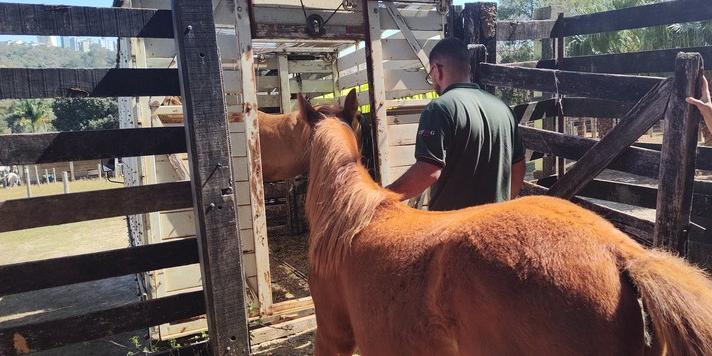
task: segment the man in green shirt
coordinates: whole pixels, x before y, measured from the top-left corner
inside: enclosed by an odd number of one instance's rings
[[[489,203],[504,201],[516,196],[521,188],[525,171],[524,150],[518,134],[517,123],[509,107],[497,98],[470,82],[470,66],[469,53],[465,44],[458,39],[447,39],[439,42],[429,54],[430,74],[434,90],[440,95],[422,111],[417,133],[415,153],[416,163],[387,188],[402,195],[403,200],[415,197],[431,186],[429,210],[452,210]]]

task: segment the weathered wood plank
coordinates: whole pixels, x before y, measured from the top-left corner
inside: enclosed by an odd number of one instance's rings
[[[0,99],[48,98],[67,97],[117,97],[140,96],[175,96],[180,95],[178,83],[178,72],[174,69],[127,69],[123,68],[101,69],[64,69],[0,68]]]
[[[587,97],[629,102],[635,102],[656,85],[661,82],[664,78],[605,74],[589,73],[505,66],[496,64],[482,63],[479,70],[482,77],[482,82],[488,85],[525,89],[545,92],[556,93],[563,95]]]
[[[255,26],[255,39],[279,39],[302,40],[314,40],[314,37],[307,33],[305,25],[301,24],[287,24],[265,23],[257,23]],[[365,39],[363,26],[351,26],[325,25],[325,33],[318,39],[327,40],[354,41],[361,41]]]
[[[241,242],[236,212],[237,207],[232,179],[231,165],[221,63],[218,51],[211,1],[172,0],[174,30],[178,52],[178,63],[187,139],[188,154],[191,162],[191,181],[198,243],[211,349],[214,354],[227,355],[248,355],[250,349],[245,298],[245,277],[242,260]],[[247,1],[241,0],[234,2],[235,19],[249,19]],[[249,24],[238,21],[236,27],[237,33],[250,32]],[[257,109],[249,106],[255,105],[256,98],[247,101],[247,114]],[[240,52],[241,57],[246,56],[252,61],[252,52]],[[245,44],[238,42],[238,49]]]
[[[383,51],[383,57],[384,61],[397,61],[414,60],[415,58],[406,39],[391,39],[387,38],[381,40]],[[351,53],[338,58],[338,66],[341,71],[360,65],[363,65],[365,61],[365,48],[360,48]],[[427,54],[429,53],[438,41],[437,39],[419,39],[418,42]]]
[[[370,84],[369,98],[371,121],[373,125],[376,144],[374,146],[376,156],[377,178],[383,186],[391,183],[389,156],[389,146],[386,105],[386,93],[383,64],[383,47],[381,41],[380,9],[377,2],[363,0],[364,16],[364,22],[367,27],[365,45],[365,53],[367,77]]]
[[[64,132],[37,134],[24,134],[0,135],[0,164],[7,165],[19,165],[86,160],[120,157],[130,157],[179,153],[186,152],[185,139],[185,134],[182,127],[167,127],[161,128],[119,129],[74,132]]]
[[[519,130],[524,146],[528,149],[538,152],[550,154],[573,160],[579,160],[600,141],[592,139],[574,136],[528,127],[520,126]],[[659,166],[660,156],[659,152],[652,150],[635,147],[628,147],[605,168],[607,168],[651,178],[657,178]]]
[[[695,168],[701,170],[712,170],[712,147],[706,146],[697,146],[696,151],[697,160],[696,161]],[[662,147],[662,144],[637,142],[632,145],[634,146],[649,149],[657,151],[661,151]]]
[[[630,103],[609,100],[589,98],[569,97],[561,98],[561,109],[566,117],[614,118],[621,118],[630,109],[631,105]],[[559,108],[557,99],[549,99],[522,104],[512,107],[512,110],[520,123],[525,123],[529,121],[555,117],[559,112]]]
[[[46,196],[14,200],[8,200],[0,202],[0,232],[10,231],[89,220],[175,209],[187,208],[193,206],[190,194],[190,186],[188,182],[176,182],[142,186],[121,188]]]
[[[598,179],[594,179],[577,194],[578,196],[610,201],[651,209],[656,209],[657,201],[657,188],[649,186],[605,180]],[[712,195],[706,194],[703,181],[695,181],[692,204],[692,215],[691,220],[702,226],[708,227],[712,227]],[[536,183],[547,188],[556,182],[557,176],[553,176],[540,179]]]
[[[473,50],[471,50],[472,62],[470,79],[481,85],[483,83],[478,80],[480,76],[480,67],[475,63],[484,62],[495,64],[497,60],[496,18],[497,14],[497,7],[496,3],[489,3],[479,2],[477,3],[466,3],[464,9],[461,14],[463,18],[463,36],[462,40],[467,44],[480,44],[484,46],[484,49],[474,49],[475,53],[482,51],[477,55],[473,55]],[[488,85],[483,88],[493,94],[495,89],[492,85]]]
[[[536,20],[532,21],[497,21],[497,41],[509,41],[532,40],[551,38],[552,37],[552,31],[556,23],[556,20]]]
[[[575,204],[592,211],[609,221],[615,226],[642,244],[648,245],[652,245],[652,235],[654,227],[654,223],[598,204],[593,203],[578,197],[575,197],[570,200]],[[546,195],[548,191],[547,188],[531,183],[525,182],[520,195]]]
[[[679,53],[675,62],[675,72],[673,85],[665,113],[665,123],[661,157],[654,238],[654,246],[667,248],[682,254],[686,252],[685,246],[689,226],[695,170],[696,152],[699,125],[701,121],[701,116],[698,110],[684,100],[688,97],[699,97],[699,84],[703,75],[703,60],[700,54],[694,53]]]
[[[0,329],[0,355],[19,355],[58,347],[74,343],[96,339],[149,326],[153,326],[201,315],[205,312],[205,304],[202,292],[198,291],[135,303],[110,309],[54,320]]]
[[[157,244],[152,244],[135,247],[118,249],[87,254],[6,265],[0,266],[0,296],[53,287],[114,277],[178,266],[198,263],[197,246],[194,238],[188,238]]]
[[[608,11],[563,18],[551,32],[563,36],[569,36],[614,31],[697,21],[712,19],[712,8],[706,0],[678,0]]]
[[[171,14],[168,10],[90,7],[57,5],[39,5],[12,3],[0,3],[0,16],[3,20],[0,24],[0,34],[15,35],[66,36],[119,37],[136,37],[169,38],[173,37]]]
[[[575,195],[578,191],[603,170],[621,153],[633,143],[655,123],[664,116],[672,85],[671,79],[666,79],[658,84],[651,90],[623,117],[618,125],[599,141],[587,152],[581,158],[555,185],[550,188],[549,194],[569,199]]]
[[[553,60],[546,60],[537,62],[536,68],[554,69],[555,68],[562,70],[601,73],[627,74],[642,73],[654,73],[673,72],[675,59],[678,53],[683,52],[693,52],[700,53],[705,60],[712,62],[712,46],[702,47],[678,48],[670,49],[613,54],[572,57],[564,58],[557,67]]]

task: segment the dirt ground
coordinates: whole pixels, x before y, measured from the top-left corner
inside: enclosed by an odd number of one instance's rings
[[[307,252],[308,246],[308,233],[298,235],[269,235],[270,265],[272,279],[273,299],[275,303],[287,300],[309,296],[307,280],[308,270]]]

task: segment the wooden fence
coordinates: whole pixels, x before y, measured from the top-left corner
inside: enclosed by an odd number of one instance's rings
[[[145,38],[174,38],[179,52],[178,69],[45,69],[1,68],[0,99],[75,97],[128,97],[154,95],[182,95],[187,119],[186,128],[149,128],[0,136],[0,164],[33,164],[119,157],[135,157],[187,152],[192,162],[191,170],[192,182],[164,183],[0,202],[0,231],[9,231],[110,217],[176,209],[194,208],[198,237],[102,252],[0,266],[0,296],[172,267],[200,263],[203,268],[204,291],[184,293],[60,319],[0,329],[0,355],[13,355],[33,352],[196,316],[207,313],[210,326],[210,346],[220,354],[247,354],[249,350],[240,247],[232,183],[221,74],[211,2],[175,0],[171,10],[157,10],[35,5],[0,3],[0,33],[16,35],[109,36]]]
[[[695,170],[711,170],[712,147],[697,146],[700,118],[697,111],[683,101],[687,95],[697,95],[704,60],[712,61],[712,47],[698,47],[591,56],[565,57],[564,42],[566,37],[712,19],[712,6],[701,0],[680,0],[591,14],[568,17],[551,8],[538,10],[541,20],[514,22],[496,20],[496,5],[491,3],[467,4],[463,7],[451,7],[448,35],[459,37],[470,43],[484,45],[490,55],[496,52],[497,41],[533,40],[542,42],[542,59],[534,62],[499,64],[491,56],[474,65],[473,75],[478,82],[489,87],[507,87],[542,92],[542,99],[513,107],[520,124],[520,132],[526,147],[536,160],[544,155],[559,157],[557,170],[545,166],[543,178],[528,184],[524,192],[532,194],[548,194],[571,199],[599,213],[641,242],[673,249],[706,266],[712,266],[712,222],[709,218],[712,207],[712,182],[694,179]],[[600,140],[564,134],[564,119],[574,117],[599,118],[617,118],[619,123]],[[578,197],[591,198],[656,209],[656,222],[645,220]],[[658,187],[595,179],[605,168],[658,180]],[[635,141],[661,119],[664,123],[663,144],[640,144]],[[671,78],[630,75],[640,73],[672,73]],[[577,161],[567,168],[565,160]]]

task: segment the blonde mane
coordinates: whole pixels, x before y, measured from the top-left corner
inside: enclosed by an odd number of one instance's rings
[[[317,274],[324,275],[335,273],[344,259],[349,253],[352,241],[357,234],[370,224],[377,207],[387,199],[393,199],[388,191],[380,187],[371,179],[366,170],[360,163],[360,156],[352,129],[337,119],[325,118],[316,125],[311,145],[310,158],[309,182],[305,207],[310,228],[309,258],[311,270]]]

